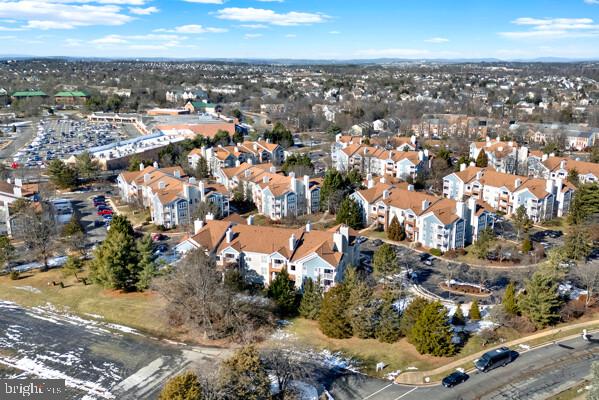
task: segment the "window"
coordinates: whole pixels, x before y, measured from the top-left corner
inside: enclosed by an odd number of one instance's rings
[[[296,271],[296,266],[295,265],[291,265],[290,267],[290,271]]]

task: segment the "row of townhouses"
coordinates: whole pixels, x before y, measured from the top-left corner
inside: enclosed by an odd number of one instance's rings
[[[355,264],[359,257],[359,246],[355,232],[342,224],[327,231],[320,231],[312,229],[310,224],[298,229],[258,226],[254,225],[251,215],[245,225],[223,220],[213,220],[209,215],[206,222],[198,220],[194,222],[194,235],[180,243],[176,248],[177,253],[185,253],[192,250],[201,249],[214,258],[218,266],[225,267],[231,264],[235,264],[255,273],[264,284],[268,285],[282,269],[286,268],[298,289],[308,277],[319,281],[326,289],[342,279],[346,265]]]
[[[117,179],[120,197],[125,202],[139,205],[150,210],[152,223],[170,228],[180,225],[191,225],[193,218],[193,214],[200,202],[209,202],[215,205],[221,215],[225,216],[229,214],[229,196],[228,191],[223,185],[216,183],[208,183],[202,180],[199,181],[192,177],[187,177],[181,167],[159,168],[155,162],[151,167],[140,164],[139,171],[127,171],[120,174]]]
[[[253,142],[248,141],[236,144],[235,146],[220,146],[207,148],[193,149],[188,156],[188,162],[191,167],[195,169],[201,157],[205,159],[212,174],[216,174],[220,169],[233,167],[245,162],[253,164],[264,163],[272,163],[276,165],[280,165],[284,162],[285,156],[283,149],[280,145],[271,143],[267,141],[257,141]]]
[[[559,177],[552,179],[537,178],[508,174],[496,171],[490,168],[479,168],[473,165],[467,166],[463,163],[458,171],[443,178],[443,197],[460,201],[466,198],[474,198],[483,201],[495,210],[508,215],[514,214],[520,206],[524,206],[528,216],[536,222],[563,216],[567,213],[575,190],[575,186]]]
[[[216,176],[216,180],[230,191],[236,190],[241,185],[246,196],[250,196],[260,213],[275,221],[283,218],[315,213],[320,210],[320,191],[322,183],[322,178],[312,178],[305,174],[302,178],[296,177],[292,171],[287,176],[276,171],[276,167],[271,164],[254,164],[244,163],[235,167],[221,169]]]
[[[465,201],[459,201],[435,196],[422,192],[415,192],[413,186],[400,183],[389,183],[382,179],[378,182],[369,179],[368,188],[354,192],[351,196],[360,206],[364,223],[369,225],[376,224],[383,226],[386,231],[394,216],[405,229],[407,240],[420,243],[427,248],[436,248],[444,252],[453,249],[462,248],[476,240],[480,232],[489,227],[493,226],[495,216],[492,210],[482,202],[472,198]]]
[[[486,153],[488,160],[488,166],[493,168],[497,171],[507,173],[518,173],[518,166],[526,166],[526,161],[529,154],[527,147],[521,147],[516,143],[512,141],[505,142],[498,139],[494,140],[487,137],[485,141],[472,142],[470,145],[469,156],[471,160],[477,160],[482,150]]]
[[[590,162],[581,161],[563,157],[557,157],[545,154],[540,157],[529,157],[528,168],[528,175],[533,177],[556,180],[557,179],[566,179],[571,170],[575,170],[578,174],[580,183],[588,183],[599,182],[599,164]]]

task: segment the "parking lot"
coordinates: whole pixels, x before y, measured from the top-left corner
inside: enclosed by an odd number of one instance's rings
[[[130,138],[133,132],[111,124],[101,123],[93,123],[83,120],[74,120],[66,118],[60,119],[44,119],[39,121],[36,133],[30,143],[26,144],[14,154],[13,161],[17,162],[22,166],[30,168],[37,167],[44,168],[48,161],[55,159],[66,159],[73,155],[94,147],[108,144]]]

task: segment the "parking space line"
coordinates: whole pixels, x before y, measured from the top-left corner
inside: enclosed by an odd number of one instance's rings
[[[417,389],[418,389],[418,387],[414,387],[414,388],[407,392],[401,395],[395,399],[393,400],[398,400],[406,396],[411,393]]]
[[[368,399],[381,392],[387,388],[393,385],[393,383],[390,384],[382,388],[375,392],[364,398],[362,399],[364,400]]]

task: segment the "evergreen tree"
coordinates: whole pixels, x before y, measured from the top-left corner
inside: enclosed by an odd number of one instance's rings
[[[516,291],[514,283],[510,282],[507,286],[504,295],[502,299],[502,304],[504,311],[508,314],[513,316],[517,315],[518,311],[518,307],[516,299]]]
[[[143,239],[137,242],[137,246],[139,255],[139,263],[138,267],[139,273],[136,285],[137,290],[142,291],[149,288],[151,281],[157,274],[157,268],[153,251],[154,247],[152,239],[150,235],[146,235]]]
[[[224,394],[223,398],[229,399],[261,400],[270,398],[270,381],[267,372],[262,363],[258,351],[252,346],[246,346],[237,351],[232,357],[222,362],[219,372],[219,385],[220,391]]]
[[[374,252],[373,263],[374,272],[378,278],[386,277],[392,274],[398,273],[400,269],[399,265],[397,262],[396,255],[395,251],[392,246],[386,243],[384,243]]]
[[[352,328],[347,316],[347,308],[349,300],[349,294],[343,284],[338,284],[325,293],[322,304],[319,317],[319,325],[321,330],[326,336],[339,339],[348,338],[352,337]]]
[[[319,316],[323,298],[323,293],[319,278],[316,283],[310,278],[309,278],[304,282],[303,293],[299,308],[299,312],[302,317],[313,320],[317,320]]]
[[[100,167],[97,160],[91,157],[90,153],[88,151],[84,151],[76,156],[76,161],[75,168],[78,175],[86,179],[92,179],[96,178],[99,171]]]
[[[479,308],[478,301],[474,299],[471,304],[471,305],[468,316],[471,321],[477,321],[481,319],[480,306]]]
[[[567,178],[568,182],[569,182],[575,186],[578,186],[580,182],[579,178],[579,174],[576,168],[572,168],[568,173]]]
[[[267,291],[268,297],[274,300],[277,305],[279,312],[283,315],[287,315],[295,311],[296,293],[293,280],[292,282],[289,277],[286,267],[283,267],[281,272],[277,273],[275,278],[269,286]]]
[[[400,316],[393,304],[395,300],[392,291],[386,290],[383,294],[383,302],[381,307],[379,321],[376,330],[376,337],[380,342],[391,343],[398,341],[401,336],[401,326],[400,328],[401,321]]]
[[[82,270],[83,264],[82,260],[78,257],[68,256],[66,263],[62,266],[63,272],[64,277],[73,276],[78,280],[77,274]]]
[[[472,246],[472,252],[480,259],[485,259],[489,251],[494,240],[494,235],[491,229],[486,229],[480,232],[476,241]]]
[[[523,252],[526,253],[532,251],[533,247],[532,241],[528,238],[526,238],[522,241],[522,245],[521,247]]]
[[[569,233],[566,237],[564,245],[564,250],[567,257],[574,260],[583,260],[587,258],[592,251],[593,248],[591,239],[588,228],[582,224],[572,225]]]
[[[198,161],[196,165],[195,172],[196,178],[201,179],[207,179],[209,176],[209,168],[206,159],[203,157],[199,157]]]
[[[50,180],[54,185],[60,189],[67,189],[76,187],[78,183],[78,175],[76,170],[58,159],[55,159],[50,162],[47,169]]]
[[[331,206],[329,199],[332,195],[338,191],[346,189],[346,182],[343,175],[338,171],[334,169],[330,169],[326,171],[322,186],[321,187],[320,200],[321,208],[330,212]]]
[[[68,223],[64,226],[62,230],[62,234],[66,236],[71,236],[75,235],[79,233],[85,233],[85,231],[81,224],[81,222],[78,214],[74,212],[71,218]]]
[[[401,226],[396,216],[394,216],[391,221],[387,229],[387,236],[390,240],[397,241],[402,240],[401,238],[400,240],[401,232]]]
[[[517,231],[517,238],[520,239],[522,233],[527,233],[533,225],[533,221],[528,217],[525,206],[523,204],[516,209],[516,213],[512,217],[512,222],[515,227]]]
[[[126,218],[118,215],[114,218],[105,240],[100,247],[95,250],[94,257],[90,265],[90,275],[93,281],[107,288],[118,289],[127,291],[134,290],[138,279],[139,270],[138,263],[139,258],[131,224]]]
[[[202,393],[202,387],[197,375],[190,371],[188,371],[172,378],[167,381],[159,396],[159,400],[200,400],[203,398]]]
[[[525,284],[525,294],[519,297],[518,307],[523,315],[527,317],[539,329],[556,322],[559,317],[559,309],[561,302],[557,288],[558,284],[555,278],[555,275],[544,270],[537,270]]]
[[[483,148],[483,150],[481,150],[478,156],[475,161],[476,167],[482,168],[486,168],[488,165],[488,157],[486,153]]]
[[[344,224],[354,229],[360,229],[362,225],[362,217],[361,210],[359,206],[356,201],[349,197],[345,197],[342,202],[337,212],[336,219],[337,224]]]
[[[372,290],[366,281],[362,280],[357,282],[350,292],[347,311],[348,316],[352,329],[353,335],[363,339],[374,337],[376,320],[377,308],[372,299]]]
[[[430,302],[422,297],[415,297],[408,305],[404,311],[401,317],[400,327],[402,335],[408,337],[411,343],[413,343],[412,338],[412,330],[414,326],[420,315],[424,309]]]
[[[6,235],[0,235],[0,269],[8,265],[14,254],[15,250],[14,246],[11,243],[10,238]]]
[[[434,356],[450,356],[455,354],[455,348],[451,340],[453,335],[452,329],[449,323],[445,307],[439,302],[433,302],[424,307],[412,330],[411,339],[418,352],[422,354],[430,354]]]
[[[458,326],[466,325],[465,324],[465,318],[462,310],[461,303],[459,303],[453,316],[452,317],[452,324]]]
[[[599,184],[595,183],[588,183],[579,186],[576,191],[570,207],[568,218],[571,225],[582,224],[599,216]]]

